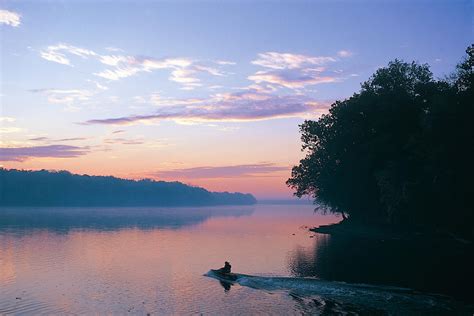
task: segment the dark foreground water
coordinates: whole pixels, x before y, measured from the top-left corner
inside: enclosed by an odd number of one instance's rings
[[[463,247],[447,254],[434,246],[422,247],[384,241],[355,240],[351,237],[322,235],[309,232],[308,227],[339,221],[337,217],[314,214],[310,205],[259,205],[248,207],[182,208],[0,208],[0,314],[50,314],[65,313],[82,314],[103,313],[126,314],[211,314],[215,315],[240,314],[400,314],[472,314],[466,280],[460,277],[468,262],[455,262],[466,252]],[[225,260],[231,261],[234,271],[243,274],[232,284],[218,279],[208,270],[221,266]]]

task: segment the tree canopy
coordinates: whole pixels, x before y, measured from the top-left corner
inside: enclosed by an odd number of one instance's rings
[[[427,64],[409,63],[398,60],[391,61],[387,67],[378,69],[369,80],[363,83],[360,91],[348,99],[334,103],[327,114],[315,121],[307,120],[300,126],[302,147],[307,155],[292,170],[292,176],[286,183],[295,190],[295,196],[308,195],[349,219],[368,223],[419,224],[448,228],[472,234],[474,205],[471,198],[473,192],[474,115],[473,84],[474,46],[467,48],[467,56],[456,68],[455,72],[448,78],[435,80]]]

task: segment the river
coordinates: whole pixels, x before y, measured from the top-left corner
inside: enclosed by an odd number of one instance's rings
[[[77,314],[107,313],[120,314],[208,314],[212,315],[243,314],[331,314],[338,313],[367,314],[421,314],[471,313],[473,308],[462,302],[463,298],[434,294],[438,289],[425,282],[432,274],[420,275],[417,263],[411,270],[404,266],[399,254],[380,251],[381,246],[358,242],[310,232],[308,227],[337,222],[339,217],[314,213],[312,205],[256,205],[252,206],[178,208],[0,208],[0,314],[72,313]],[[210,269],[221,267],[226,260],[232,264],[233,271],[247,275],[232,283],[222,282],[208,274]],[[392,261],[390,266],[379,266]]]

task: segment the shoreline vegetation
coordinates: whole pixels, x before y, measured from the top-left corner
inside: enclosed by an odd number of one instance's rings
[[[347,220],[342,220],[341,222],[309,228],[310,231],[322,234],[337,236],[344,236],[354,238],[381,240],[417,241],[436,240],[447,243],[457,243],[465,245],[473,245],[473,241],[464,238],[446,230],[437,230],[435,231],[429,227],[421,226],[414,227],[387,225],[369,225],[361,223],[354,223]]]
[[[94,176],[73,174],[67,171],[49,171],[45,170],[33,171],[0,168],[0,206],[80,206],[84,207],[101,206],[206,206],[229,205],[252,205],[258,202],[252,194],[221,192],[211,192],[203,188],[187,185],[180,182],[174,182],[156,181],[148,179],[138,180],[130,180],[107,176]]]
[[[435,80],[428,64],[408,63],[397,59],[376,71],[350,98],[333,103],[328,113],[313,121],[307,120],[300,126],[302,150],[306,155],[293,169],[287,185],[293,189],[297,197],[309,196],[325,211],[342,215],[343,223],[316,228],[316,232],[382,236],[386,234],[406,238],[416,238],[420,235],[437,238],[441,235],[467,241],[474,241],[474,202],[470,197],[474,195],[472,180],[474,176],[474,123],[474,44],[466,48],[466,55],[449,77]]]

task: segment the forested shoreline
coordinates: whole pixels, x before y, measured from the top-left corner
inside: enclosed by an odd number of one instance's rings
[[[30,171],[0,168],[0,206],[7,206],[201,206],[224,205],[248,205],[256,203],[256,199],[250,194],[222,192],[211,192],[203,188],[191,186],[178,182],[155,181],[147,179],[135,181],[108,176],[100,176],[78,175],[65,171]]]

